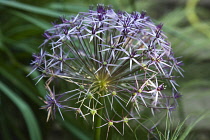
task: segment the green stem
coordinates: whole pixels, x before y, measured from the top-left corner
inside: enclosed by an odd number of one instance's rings
[[[99,128],[101,125],[102,120],[101,117],[97,116],[96,115],[95,129],[94,140],[100,140],[101,138],[101,128]],[[98,110],[97,113],[98,115],[102,116],[103,110],[103,108],[102,108]],[[104,98],[99,98],[99,102],[102,103],[103,102],[102,99]],[[104,94],[103,90],[101,93],[101,96],[105,95]]]

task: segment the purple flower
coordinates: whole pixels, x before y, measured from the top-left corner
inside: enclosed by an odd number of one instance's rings
[[[103,126],[113,127],[120,132],[115,126],[116,123],[123,123],[124,130],[124,123],[132,130],[128,123],[135,121],[141,124],[141,111],[150,109],[154,115],[157,110],[167,110],[175,107],[177,97],[179,97],[177,87],[178,85],[175,80],[177,76],[175,76],[177,72],[183,77],[181,65],[183,63],[176,58],[175,59],[171,46],[162,30],[163,24],[155,25],[150,18],[145,12],[138,13],[138,12],[129,13],[122,11],[115,12],[111,7],[100,4],[95,10],[92,8],[87,12],[80,13],[74,17],[64,18],[63,16],[60,20],[61,22],[54,25],[44,33],[45,39],[44,43],[40,46],[41,50],[39,55],[34,55],[35,59],[31,64],[33,65],[33,71],[38,70],[42,73],[38,81],[45,77],[49,78],[46,83],[46,88],[49,92],[44,101],[46,105],[41,108],[48,110],[48,121],[50,113],[53,117],[57,109],[62,117],[61,110],[65,110],[69,109],[75,111],[76,115],[80,115],[85,119],[85,115],[92,115],[93,124],[95,115],[105,121]],[[59,95],[52,92],[51,88],[61,85],[53,81],[57,79],[61,79],[68,83],[74,84],[76,88]],[[100,114],[96,111],[105,108],[105,114]],[[124,111],[129,118],[119,115]],[[116,116],[111,119],[105,119],[110,116]],[[83,112],[89,112],[84,115]],[[165,91],[166,85],[168,85]]]
[[[49,92],[50,93],[46,95],[45,98],[46,99],[42,99],[46,105],[42,106],[41,109],[45,109],[48,111],[47,122],[51,116],[51,118],[55,118],[56,109],[57,110],[59,110],[59,112],[62,118],[64,119],[60,109],[63,108],[67,107],[62,105],[61,105],[59,100],[61,100],[59,99],[63,96],[56,97],[55,93],[50,90],[52,89],[48,88]]]

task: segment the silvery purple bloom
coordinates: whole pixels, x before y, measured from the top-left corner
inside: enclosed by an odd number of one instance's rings
[[[130,14],[122,11],[115,12],[110,6],[104,6],[100,4],[95,11],[92,7],[88,12],[82,12],[75,16],[60,18],[59,23],[54,23],[53,27],[49,29],[44,33],[45,41],[40,47],[41,50],[39,55],[34,55],[35,59],[32,63],[34,69],[31,71],[37,70],[41,72],[39,79],[48,78],[46,85],[46,89],[51,92],[53,87],[59,86],[59,82],[55,84],[54,79],[60,79],[77,87],[72,90],[67,90],[63,93],[59,93],[47,94],[44,108],[54,113],[58,109],[60,113],[66,110],[72,109],[79,116],[85,119],[90,115],[93,124],[96,116],[101,118],[104,122],[100,127],[107,125],[109,130],[111,126],[124,135],[124,123],[132,130],[132,128],[129,124],[132,120],[141,123],[142,118],[141,113],[145,110],[149,109],[154,116],[158,110],[172,110],[176,105],[176,99],[180,96],[177,87],[178,85],[175,80],[177,76],[176,73],[182,76],[182,69],[180,66],[181,62],[174,55],[172,51],[171,46],[162,30],[163,24],[155,25],[145,12],[140,13],[134,12]],[[119,130],[114,124],[122,123],[123,129]],[[103,115],[97,112],[102,109],[105,110]]]

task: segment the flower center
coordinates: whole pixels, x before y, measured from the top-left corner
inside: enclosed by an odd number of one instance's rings
[[[104,60],[103,65],[106,66],[107,64],[106,60],[105,62]]]
[[[99,80],[99,83],[100,89],[106,89],[107,87],[108,82],[105,80]]]

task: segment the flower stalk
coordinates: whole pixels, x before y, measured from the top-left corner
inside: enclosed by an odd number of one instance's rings
[[[103,114],[103,108],[101,108],[98,112],[99,116],[97,116],[95,124],[95,129],[96,127],[94,135],[94,140],[101,140],[101,127],[100,127],[102,123],[102,120],[100,116],[104,115]],[[103,103],[103,98],[99,98],[99,102]],[[101,96],[104,96],[104,91],[99,92],[101,93]]]

